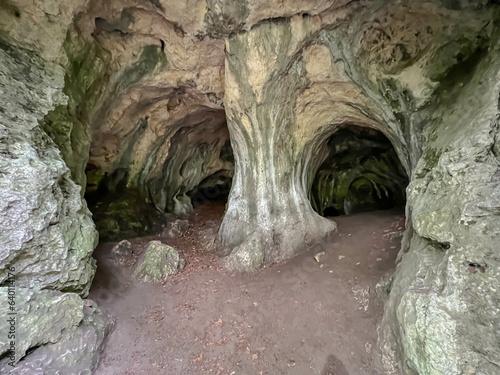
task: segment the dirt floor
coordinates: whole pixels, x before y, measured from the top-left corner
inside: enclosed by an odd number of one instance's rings
[[[381,211],[334,218],[339,230],[325,243],[281,264],[276,264],[252,274],[232,274],[220,267],[219,258],[209,251],[223,215],[224,204],[206,203],[188,217],[189,227],[180,232],[167,228],[160,235],[130,240],[134,245],[134,254],[139,255],[146,243],[153,239],[159,239],[177,249],[186,261],[184,271],[170,278],[164,285],[134,283],[129,279],[135,265],[121,266],[111,258],[110,251],[114,243],[101,244],[96,251],[98,270],[90,295],[103,309],[117,318],[117,326],[107,345],[97,375],[165,374],[187,374],[268,375],[291,374],[349,375],[378,374],[373,362],[376,338],[376,328],[382,313],[381,300],[374,291],[378,281],[394,269],[394,262],[399,249],[405,216],[399,211]],[[324,251],[324,255],[315,260],[314,255]]]

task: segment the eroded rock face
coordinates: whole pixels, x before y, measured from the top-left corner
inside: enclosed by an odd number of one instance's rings
[[[80,187],[72,181],[70,174],[56,146],[38,125],[44,114],[65,100],[60,91],[63,85],[63,73],[62,68],[16,47],[4,45],[4,49],[0,49],[0,87],[3,97],[0,106],[0,241],[0,278],[2,282],[7,279],[9,268],[14,266],[17,286],[39,289],[58,289],[87,295],[95,270],[95,261],[90,257],[97,243],[97,233],[90,214],[80,194]]]
[[[37,290],[47,288],[86,294],[95,268],[90,257],[97,236],[82,199],[83,191],[110,233],[144,233],[153,223],[146,217],[151,210],[185,213],[192,209],[192,198],[208,186],[225,185],[234,175],[227,211],[218,236],[230,268],[247,271],[294,255],[335,229],[335,223],[316,214],[309,200],[317,172],[332,156],[327,141],[348,125],[377,130],[390,141],[409,180],[406,233],[380,333],[385,374],[498,374],[500,338],[497,331],[500,302],[498,287],[499,202],[498,9],[494,1],[362,2],[343,1],[283,2],[217,0],[171,1],[86,1],[57,4],[50,0],[36,2],[13,0],[1,5],[0,38],[5,41],[0,52],[1,89],[8,96],[1,106],[0,194],[1,240],[6,243],[0,261],[5,266],[16,265],[19,285]]]
[[[82,299],[74,293],[63,293],[56,291],[35,291],[24,288],[16,288],[15,301],[15,353],[11,356],[10,341],[0,343],[0,355],[5,356],[0,362],[0,369],[3,374],[67,374],[84,374],[95,371],[98,364],[100,353],[107,337],[114,327],[114,321],[97,308],[92,301]],[[4,317],[12,317],[8,304],[3,304],[0,311]],[[10,322],[4,318],[0,324],[0,328],[5,332],[9,332]],[[8,288],[2,287],[0,291],[0,296],[7,302]]]
[[[411,370],[421,374],[465,373],[492,374],[500,371],[498,362],[500,338],[497,332],[500,294],[496,286],[499,275],[498,250],[500,227],[498,197],[500,193],[499,157],[495,150],[499,127],[499,67],[496,56],[499,51],[497,35],[491,39],[490,54],[482,56],[475,67],[459,77],[454,77],[455,85],[448,93],[442,93],[443,106],[434,114],[434,118],[424,131],[427,141],[408,190],[408,202],[413,230],[413,237],[408,234],[404,243],[405,251],[397,270],[386,311],[382,343],[387,353],[394,353],[395,344],[390,335],[397,334]]]
[[[407,209],[408,226],[381,333],[385,373],[452,374],[475,373],[494,374],[498,372],[498,335],[492,327],[498,313],[499,295],[496,287],[498,248],[498,216],[496,202],[498,194],[498,114],[497,71],[492,61],[497,55],[496,39],[497,9],[482,4],[434,3],[417,4],[387,3],[348,14],[333,27],[324,26],[327,17],[276,20],[256,26],[251,31],[228,37],[228,60],[226,66],[226,109],[237,165],[252,166],[247,175],[237,171],[229,205],[219,236],[229,247],[234,246],[229,259],[232,264],[248,269],[268,260],[265,250],[273,245],[278,248],[291,237],[304,244],[302,232],[295,230],[291,234],[279,226],[285,219],[269,220],[270,212],[286,215],[272,204],[276,196],[296,197],[297,190],[307,192],[312,182],[308,170],[315,171],[325,158],[324,142],[342,125],[355,124],[380,130],[390,139],[411,179]],[[296,171],[287,160],[306,164],[307,168],[282,193],[288,171]],[[261,161],[252,148],[257,139],[264,140],[263,153],[280,145],[284,147]],[[259,191],[257,183],[262,177],[262,186],[272,186],[268,193],[247,206],[248,191]],[[259,227],[244,222],[264,222],[277,237],[263,245]],[[287,207],[289,217],[300,211],[287,201],[275,206]],[[476,334],[469,331],[478,324],[482,325]],[[308,221],[301,219],[302,228],[308,228]],[[300,210],[311,212],[307,202]],[[293,30],[301,30],[303,42]],[[284,166],[266,175],[276,165]],[[473,96],[473,110],[467,102]],[[259,219],[249,220],[254,212]],[[318,68],[320,60],[327,69]],[[290,149],[296,154],[287,158]]]
[[[95,271],[95,262],[90,255],[97,244],[98,235],[85,202],[81,196],[81,188],[74,182],[57,146],[43,130],[39,123],[48,112],[66,103],[67,97],[61,92],[64,85],[64,67],[53,62],[61,55],[47,47],[50,39],[51,48],[64,40],[67,25],[52,22],[54,18],[71,22],[74,4],[60,7],[49,2],[30,3],[24,2],[3,3],[0,7],[0,89],[2,96],[0,107],[0,273],[1,282],[0,295],[3,301],[9,301],[6,283],[15,285],[16,350],[12,357],[17,367],[10,366],[11,356],[6,353],[11,349],[6,334],[1,341],[0,373],[69,373],[69,362],[75,370],[80,363],[88,372],[96,369],[100,350],[109,331],[108,319],[88,317],[81,296],[87,296]],[[40,29],[9,24],[11,18],[38,19]],[[8,318],[11,305],[4,303],[0,315]],[[5,332],[9,332],[10,324],[6,318],[0,323]],[[84,350],[75,346],[76,342],[89,346]],[[30,358],[39,358],[34,362],[25,359],[28,352]],[[11,26],[4,30],[6,22]],[[55,30],[62,30],[62,35]]]

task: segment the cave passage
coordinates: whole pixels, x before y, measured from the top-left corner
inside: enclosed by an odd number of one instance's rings
[[[195,188],[187,192],[187,194],[191,199],[192,204],[195,209],[201,205],[209,201],[212,201],[226,204],[232,184],[232,178],[227,175],[224,171],[220,171],[206,178]]]
[[[327,141],[328,155],[317,171],[311,190],[311,202],[314,209],[324,217],[346,215],[360,212],[381,210],[405,206],[405,190],[408,183],[408,178],[390,141],[381,133],[373,129],[354,126],[349,126],[336,131]]]
[[[92,156],[86,169],[87,183],[85,197],[93,216],[102,241],[114,241],[148,235],[159,231],[166,222],[165,213],[172,213],[178,216],[187,214],[204,203],[211,201],[224,205],[227,201],[234,171],[234,159],[223,111],[218,111],[215,115],[209,113],[208,120],[200,121],[205,115],[195,114],[189,115],[177,129],[173,129],[170,137],[165,137],[162,143],[149,151],[140,172],[133,176],[134,154],[129,151],[125,153],[117,167],[105,172],[92,162]],[[132,150],[135,144],[129,143],[128,149]]]

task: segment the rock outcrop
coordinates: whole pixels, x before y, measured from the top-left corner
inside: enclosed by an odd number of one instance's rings
[[[494,374],[500,372],[500,336],[497,331],[500,309],[500,292],[496,286],[499,275],[500,211],[500,167],[498,149],[498,139],[500,112],[500,76],[498,30],[491,37],[488,53],[482,50],[473,62],[469,59],[460,71],[456,68],[448,73],[446,90],[439,93],[440,103],[428,112],[429,123],[424,130],[425,142],[422,155],[413,173],[413,178],[408,189],[408,211],[411,227],[404,240],[400,263],[393,281],[382,329],[382,346],[385,354],[395,355],[398,342],[412,374]]]
[[[380,339],[385,373],[446,374],[482,373],[495,375],[499,370],[498,334],[493,327],[498,323],[499,293],[494,281],[498,276],[498,109],[497,35],[498,9],[485,3],[429,3],[387,3],[364,7],[353,3],[343,17],[333,21],[324,12],[318,19],[313,16],[278,19],[262,22],[247,32],[229,36],[226,69],[226,110],[236,158],[237,172],[220,235],[223,243],[231,249],[230,264],[247,270],[281,255],[284,248],[292,253],[297,242],[304,245],[307,233],[317,240],[321,225],[313,225],[304,213],[314,217],[308,202],[294,206],[298,198],[310,189],[313,173],[323,161],[325,141],[338,129],[351,124],[378,129],[391,141],[411,181],[408,191],[407,230],[387,306]],[[284,223],[299,212],[301,229]],[[281,196],[285,201],[274,204]]]
[[[0,276],[5,282],[8,268],[15,268],[18,287],[33,291],[50,289],[86,295],[96,267],[90,255],[98,239],[83,194],[93,209],[98,227],[105,236],[145,234],[164,211],[185,214],[193,208],[193,199],[207,188],[232,184],[226,213],[218,235],[229,268],[245,271],[292,256],[331,233],[337,224],[318,215],[330,206],[341,213],[351,211],[353,199],[364,204],[376,204],[377,199],[352,198],[368,194],[372,197],[393,196],[399,202],[407,179],[407,227],[379,333],[385,374],[496,374],[500,372],[498,321],[500,294],[496,286],[499,275],[500,156],[499,135],[499,11],[497,1],[328,1],[196,0],[188,2],[127,0],[108,2],[88,0],[66,2],[11,0],[0,6],[0,165]],[[363,128],[366,133],[383,135],[393,148],[367,162],[363,151],[335,163],[339,155],[329,142],[349,129]],[[93,335],[96,351],[104,336],[98,313],[78,317],[90,331]],[[44,346],[29,355],[35,364],[44,356],[59,357]],[[174,264],[155,270],[159,280],[178,267]],[[82,362],[94,369],[96,362],[84,352]],[[346,170],[344,174],[332,172],[337,164]],[[78,347],[78,339],[69,339],[67,346]],[[68,359],[68,368],[78,366],[73,359]],[[66,297],[81,302],[73,293]],[[332,192],[332,182],[341,190]]]
[[[62,293],[58,291],[35,291],[31,289],[15,287],[14,310],[9,309],[11,305],[5,303],[1,305],[0,312],[3,318],[0,324],[0,329],[4,332],[14,332],[9,340],[5,335],[0,342],[0,354],[3,358],[0,362],[0,370],[2,374],[70,374],[82,374],[95,371],[98,365],[100,353],[108,335],[114,327],[114,323],[111,317],[107,316],[89,300],[83,300],[77,295],[73,293]],[[0,291],[0,296],[3,301],[8,301],[8,288],[2,287]],[[10,330],[10,321],[6,318],[15,319],[14,330]]]
[[[99,353],[112,326],[111,321],[96,308],[91,312],[84,307],[85,302],[80,297],[87,296],[96,268],[95,261],[91,256],[99,237],[86,204],[81,195],[81,187],[74,182],[57,146],[43,130],[40,124],[46,114],[59,105],[65,105],[68,99],[62,92],[64,85],[64,66],[55,62],[63,57],[59,49],[78,4],[58,5],[48,0],[36,4],[3,3],[0,7],[0,88],[2,95],[0,106],[0,266],[1,329],[5,333],[0,340],[0,373],[72,373],[73,369],[80,368],[80,373],[97,369]],[[8,318],[15,318],[15,337],[8,338],[11,326]],[[15,293],[11,297],[9,287]],[[29,28],[20,21],[28,22]]]
[[[3,283],[8,278],[8,268],[14,267],[17,286],[38,289],[54,289],[76,292],[87,296],[95,270],[95,263],[91,255],[97,243],[98,235],[85,202],[81,198],[79,186],[74,183],[57,147],[37,123],[56,105],[64,103],[65,97],[60,91],[64,84],[62,68],[18,47],[4,44],[0,50],[0,89],[2,93],[0,108],[0,241],[0,279]]]

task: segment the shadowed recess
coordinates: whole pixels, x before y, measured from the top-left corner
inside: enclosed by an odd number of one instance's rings
[[[339,130],[327,140],[329,155],[321,165],[315,177],[311,192],[311,202],[314,209],[323,216],[330,216],[347,215],[358,212],[385,209],[404,206],[405,200],[405,189],[408,183],[407,177],[395,151],[389,140],[381,133],[373,129],[350,126]]]

